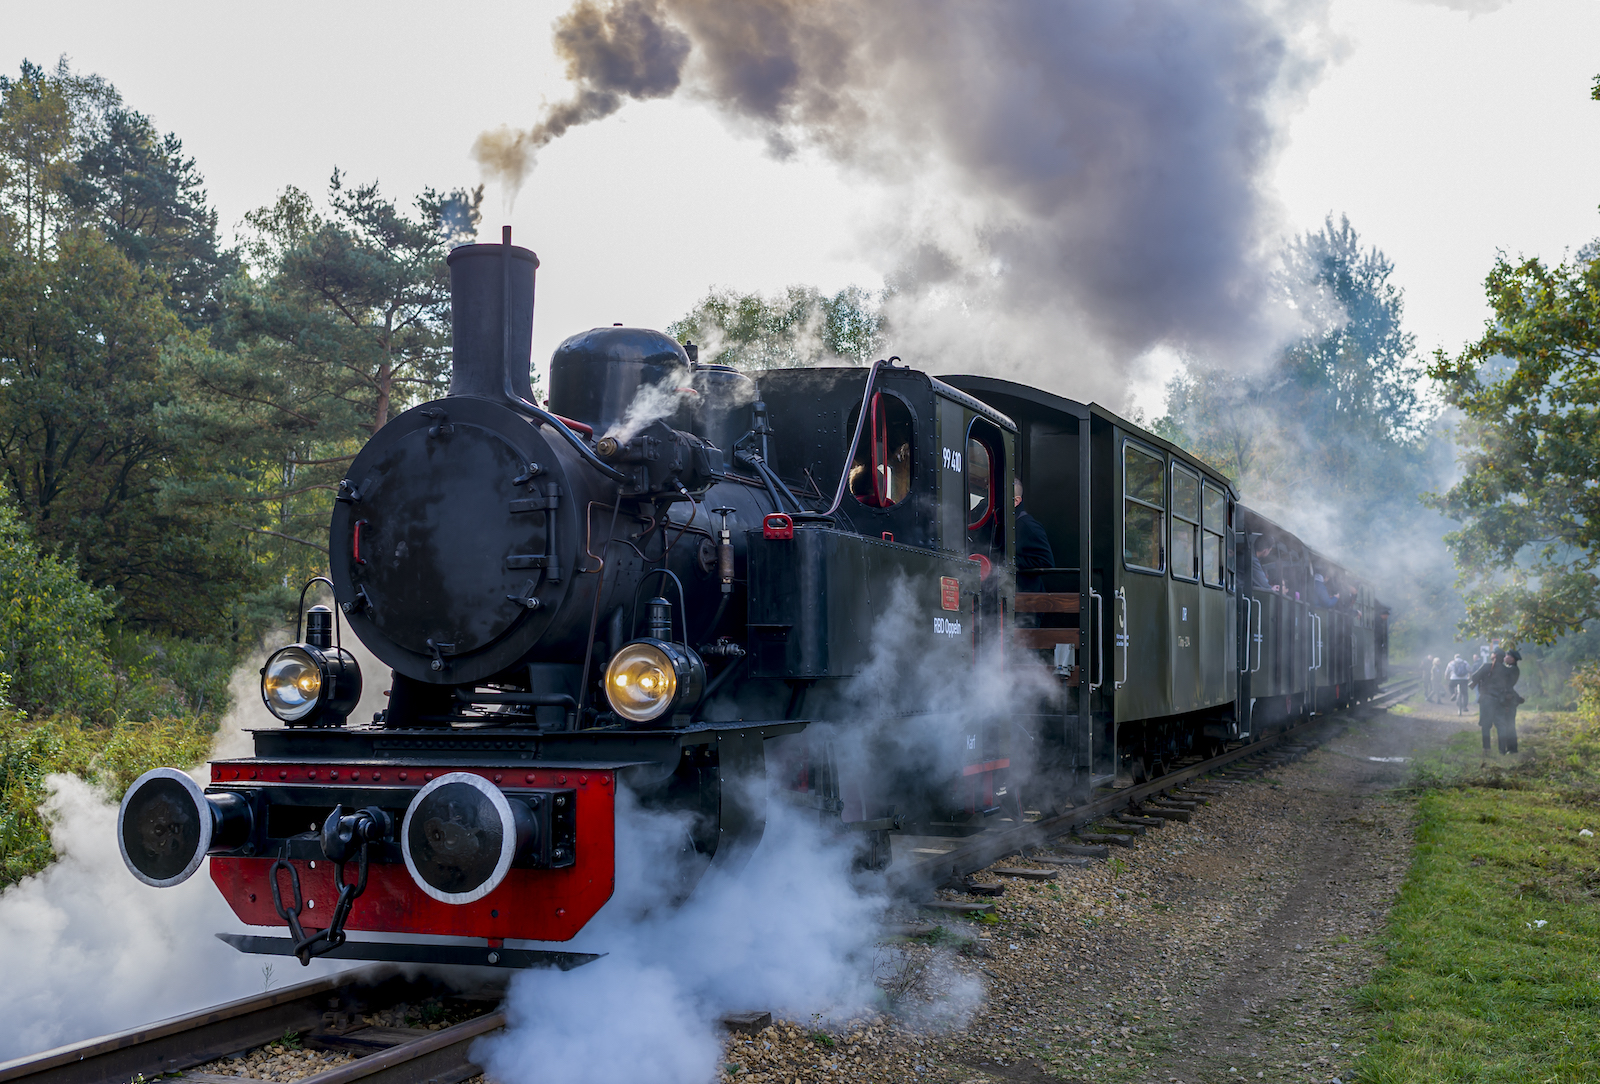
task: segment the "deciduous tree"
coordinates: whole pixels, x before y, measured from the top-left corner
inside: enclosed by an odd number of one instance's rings
[[[830,364],[866,364],[879,354],[885,329],[881,310],[869,293],[857,287],[848,287],[829,297],[810,286],[790,286],[782,295],[770,297],[727,290],[710,292],[684,317],[669,326],[668,332],[681,340],[693,340],[701,346],[700,360],[708,363],[729,364],[747,370]]]
[[[1554,266],[1536,258],[1497,261],[1485,284],[1494,315],[1482,337],[1455,356],[1437,352],[1428,373],[1442,385],[1446,400],[1462,413],[1457,433],[1464,476],[1434,503],[1463,526],[1447,537],[1468,595],[1468,626],[1482,634],[1508,633],[1545,645],[1600,618],[1600,374],[1600,244],[1592,244],[1574,258]]]

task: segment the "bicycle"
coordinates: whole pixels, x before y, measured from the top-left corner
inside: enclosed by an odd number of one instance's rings
[[[1470,691],[1466,680],[1456,680],[1451,682],[1452,686],[1452,697],[1458,708],[1458,715],[1468,714],[1470,702]]]

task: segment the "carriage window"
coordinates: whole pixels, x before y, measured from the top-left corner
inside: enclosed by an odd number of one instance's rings
[[[912,420],[909,408],[896,397],[879,392],[874,394],[869,404],[869,415],[849,473],[849,491],[860,502],[870,507],[885,508],[895,505],[907,496],[911,488]],[[860,413],[856,412],[850,422],[851,432]]]
[[[1127,566],[1157,572],[1165,569],[1163,546],[1164,522],[1163,459],[1131,444],[1124,444],[1124,559]]]
[[[1227,501],[1224,492],[1206,481],[1203,488],[1204,495],[1202,549],[1202,576],[1208,585],[1220,587],[1225,584],[1225,544],[1227,521]]]
[[[993,464],[989,449],[985,444],[975,438],[969,437],[966,456],[967,517],[969,530],[978,530],[995,514]]]
[[[1193,580],[1198,578],[1198,541],[1200,513],[1200,481],[1197,476],[1175,464],[1172,471],[1171,570],[1174,578]]]

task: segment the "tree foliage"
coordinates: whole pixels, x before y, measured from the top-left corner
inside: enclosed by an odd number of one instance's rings
[[[796,285],[775,298],[726,290],[710,292],[683,318],[667,327],[668,333],[681,340],[699,343],[701,361],[752,370],[831,364],[866,364],[879,355],[886,331],[881,309],[869,293],[857,287],[847,287],[829,297],[813,287]]]
[[[0,672],[9,675],[10,701],[26,713],[68,712],[98,720],[109,715],[116,694],[112,666],[107,658],[104,626],[113,611],[110,594],[84,583],[71,563],[40,551],[12,510],[0,505]]]
[[[43,258],[0,260],[0,378],[7,390],[0,398],[0,469],[14,502],[41,539],[72,555],[91,581],[118,590],[125,619],[151,626],[214,632],[235,588],[229,581],[249,574],[243,550],[218,529],[217,509],[170,498],[168,487],[182,478],[207,472],[215,465],[194,433],[175,423],[182,386],[171,379],[167,352],[188,337],[155,272],[137,267],[115,247],[88,229],[74,229],[57,236]]]
[[[1280,303],[1302,328],[1262,369],[1232,369],[1192,364],[1169,384],[1165,415],[1154,428],[1227,473],[1254,502],[1282,512],[1321,512],[1325,527],[1343,531],[1347,545],[1358,550],[1387,529],[1394,496],[1411,503],[1429,485],[1428,431],[1433,415],[1416,393],[1422,367],[1414,359],[1414,337],[1403,329],[1404,298],[1391,280],[1393,265],[1376,247],[1366,247],[1346,217],[1289,242],[1277,280]]]
[[[449,249],[476,236],[483,189],[442,193],[428,188],[417,200],[411,216],[381,195],[376,182],[348,188],[336,169],[329,185],[329,213],[320,214],[307,195],[291,186],[273,206],[249,213],[245,220],[257,232],[250,249],[260,277],[236,295],[234,332],[256,353],[270,353],[275,368],[315,383],[329,410],[345,414],[345,428],[376,432],[399,406],[441,395],[448,386],[450,332]]]
[[[1538,259],[1498,260],[1485,283],[1493,317],[1482,337],[1455,356],[1437,352],[1428,373],[1442,385],[1447,402],[1462,413],[1457,432],[1464,475],[1434,503],[1463,526],[1447,537],[1464,584],[1473,589],[1468,604],[1468,628],[1483,635],[1510,633],[1518,638],[1547,644],[1600,618],[1600,364],[1600,246],[1592,246],[1573,259],[1553,266]]]
[[[376,183],[349,187],[335,170],[325,210],[299,189],[287,188],[272,205],[247,214],[249,271],[230,282],[216,349],[189,349],[173,355],[190,393],[185,400],[191,423],[215,447],[231,449],[230,469],[190,479],[190,490],[200,502],[232,502],[235,528],[257,538],[256,553],[278,578],[297,582],[325,565],[325,529],[336,484],[363,442],[395,413],[447,391],[450,357],[449,249],[475,236],[483,190],[424,191],[409,213],[382,195]]]
[[[448,249],[475,234],[482,191],[424,192],[409,213],[381,194],[376,183],[349,186],[335,170],[326,209],[295,189],[248,217],[247,245],[241,253],[222,247],[198,167],[179,139],[128,107],[104,79],[74,74],[64,61],[52,72],[25,62],[18,77],[0,81],[0,232],[13,243],[0,254],[0,476],[39,541],[71,557],[92,583],[116,590],[118,619],[143,629],[244,643],[285,604],[286,584],[322,570],[330,494],[359,444],[400,408],[443,391],[449,365]]]
[[[99,226],[106,239],[139,267],[151,269],[167,279],[167,301],[189,328],[209,327],[220,317],[222,283],[239,267],[237,255],[219,248],[216,213],[209,205],[194,158],[185,156],[181,141],[173,134],[160,135],[148,117],[117,105],[107,110],[101,123],[78,157],[75,169],[64,178],[64,189],[70,205],[80,217]]]

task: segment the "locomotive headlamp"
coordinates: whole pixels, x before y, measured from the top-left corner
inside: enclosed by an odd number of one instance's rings
[[[337,647],[324,648],[309,644],[294,644],[280,649],[270,656],[261,672],[261,695],[266,706],[276,718],[292,725],[340,725],[360,700],[362,681],[357,661],[349,652]]]
[[[683,645],[647,637],[624,645],[610,661],[605,672],[605,685],[608,701],[615,712],[627,721],[638,723],[653,721],[676,709],[688,710],[697,702],[704,686],[704,665],[696,654]]]

